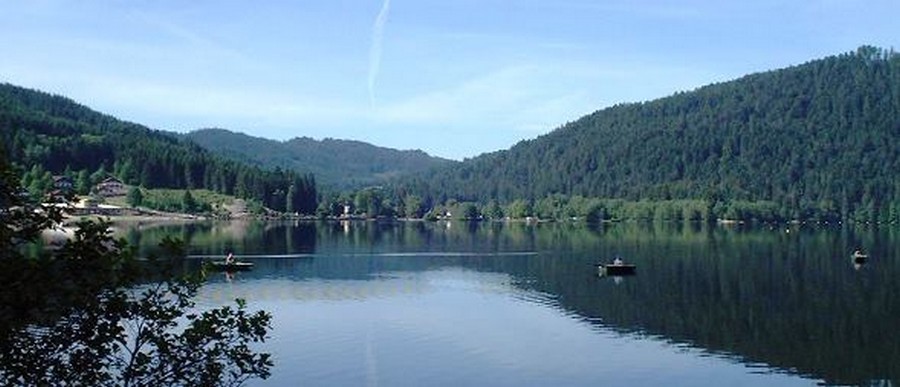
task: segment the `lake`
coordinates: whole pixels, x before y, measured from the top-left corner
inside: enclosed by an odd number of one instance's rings
[[[259,349],[272,353],[276,362],[271,379],[251,381],[251,385],[366,385],[370,386],[475,385],[508,386],[537,385],[781,385],[897,383],[900,379],[900,229],[796,225],[768,227],[626,224],[590,226],[572,224],[376,222],[231,222],[120,226],[118,232],[149,255],[164,235],[177,235],[189,242],[188,268],[197,267],[205,257],[219,258],[228,249],[256,265],[253,271],[212,277],[199,295],[199,306],[219,306],[244,297],[252,309],[265,309],[275,316],[271,338]],[[636,276],[599,277],[595,264],[619,255],[637,266]],[[866,264],[854,264],[849,255],[859,247],[871,255]]]

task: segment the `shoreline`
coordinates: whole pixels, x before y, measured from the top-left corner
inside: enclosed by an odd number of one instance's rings
[[[69,215],[64,218],[63,225],[70,225],[83,220],[105,220],[113,223],[124,222],[149,223],[172,222],[192,222],[209,220],[210,218],[202,216],[196,216],[184,214],[152,215],[147,214],[133,215],[114,215],[92,214],[86,214],[82,215]]]

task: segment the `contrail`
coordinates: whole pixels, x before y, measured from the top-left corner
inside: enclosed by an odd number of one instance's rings
[[[375,21],[373,27],[372,43],[370,49],[368,87],[370,107],[374,109],[375,101],[374,90],[375,82],[379,72],[381,59],[383,34],[385,25],[386,24],[390,8],[390,0],[385,0]]]

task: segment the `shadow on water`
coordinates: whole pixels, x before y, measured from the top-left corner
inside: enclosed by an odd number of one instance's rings
[[[647,336],[697,348],[753,367],[763,363],[774,371],[796,374],[834,384],[863,384],[881,380],[900,381],[900,332],[895,327],[900,318],[900,267],[900,230],[786,226],[770,227],[617,224],[592,227],[568,224],[434,223],[411,222],[293,223],[226,222],[143,230],[130,237],[146,247],[172,232],[182,235],[190,246],[189,254],[214,256],[229,248],[247,256],[298,254],[300,259],[249,259],[257,263],[253,272],[241,273],[244,279],[284,278],[294,280],[310,278],[367,280],[390,272],[420,272],[451,267],[510,275],[513,286],[546,295],[565,313],[604,329]],[[624,278],[598,278],[595,264],[618,255],[637,265],[637,276]],[[860,247],[873,258],[856,267],[849,254]]]

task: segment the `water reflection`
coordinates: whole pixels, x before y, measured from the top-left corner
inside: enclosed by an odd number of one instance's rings
[[[555,307],[563,314],[603,330],[658,339],[774,372],[786,372],[838,384],[864,384],[875,380],[900,380],[900,333],[894,327],[900,319],[898,252],[898,230],[794,227],[789,233],[780,228],[707,227],[698,225],[614,225],[595,228],[563,224],[471,224],[350,222],[340,223],[275,223],[235,222],[167,226],[143,229],[129,236],[148,248],[164,235],[181,234],[191,245],[191,255],[215,255],[229,248],[246,255],[304,254],[301,258],[257,258],[255,271],[237,274],[230,283],[215,277],[206,298],[212,303],[239,297],[295,305],[325,302],[379,304],[379,300],[427,298],[437,291],[430,275],[460,269],[496,280],[472,279],[473,283],[498,283],[517,290],[522,300]],[[595,262],[619,255],[638,266],[639,275],[618,280],[597,278]],[[865,263],[848,262],[849,253],[861,247],[872,257]]]
[[[270,302],[298,301],[303,302],[363,301],[399,297],[414,297],[436,292],[435,281],[443,288],[455,286],[477,294],[496,294],[509,292],[512,282],[509,276],[497,274],[490,274],[467,271],[454,273],[456,278],[452,280],[441,276],[442,270],[416,273],[404,272],[387,272],[375,274],[366,280],[350,279],[334,279],[312,278],[300,280],[295,277],[268,279],[264,281],[247,281],[244,286],[234,287],[227,280],[223,282],[215,280],[205,288],[200,302],[215,304],[226,302],[235,298],[251,299],[255,301]],[[514,295],[517,298],[535,301],[531,293],[523,291]],[[235,273],[239,278],[243,273]]]

